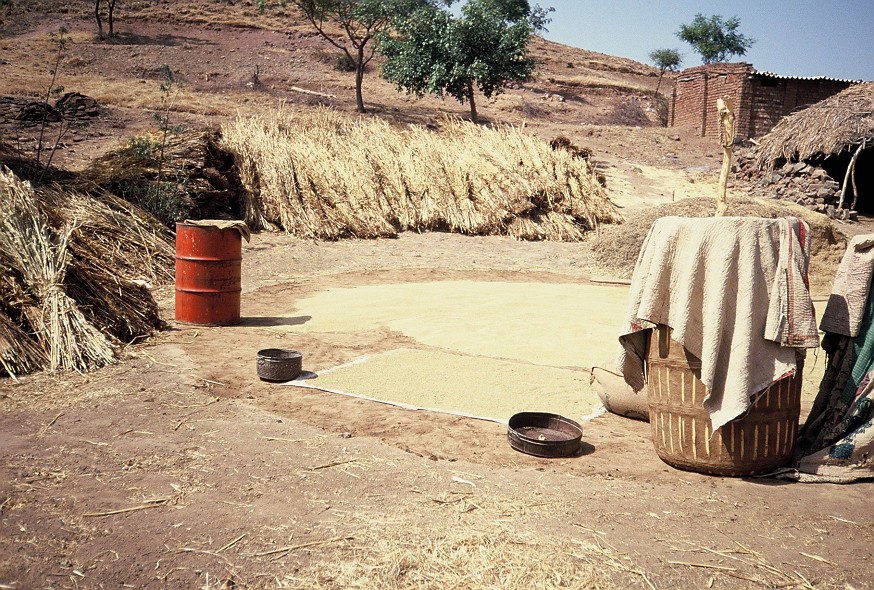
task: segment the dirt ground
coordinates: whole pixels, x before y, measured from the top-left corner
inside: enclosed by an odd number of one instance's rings
[[[325,287],[448,279],[586,282],[590,270],[579,244],[529,243],[441,234],[403,235],[400,239],[317,244],[274,235],[256,235],[244,251],[243,322],[235,327],[196,327],[172,321],[172,293],[161,298],[171,328],[150,341],[131,344],[119,364],[87,375],[37,375],[2,384],[0,495],[0,583],[12,588],[43,587],[344,587],[341,568],[361,563],[356,580],[365,583],[397,553],[441,541],[452,544],[469,535],[510,535],[517,559],[546,562],[557,552],[596,580],[593,587],[762,587],[869,588],[873,573],[874,521],[867,507],[874,485],[797,484],[769,479],[718,478],[672,469],[656,457],[646,424],[606,414],[584,424],[585,453],[572,459],[539,459],[511,450],[501,424],[433,413],[404,410],[372,402],[262,382],[255,375],[255,351],[268,346],[305,351],[305,368],[331,366],[410,342],[393,331],[297,335],[275,329],[298,318],[275,316],[276,309]]]
[[[120,363],[86,375],[40,374],[0,383],[0,588],[679,588],[872,588],[874,577],[874,517],[869,507],[874,484],[800,484],[761,478],[721,478],[674,470],[655,456],[648,425],[606,413],[584,424],[584,451],[574,458],[540,459],[511,450],[502,424],[436,413],[411,411],[367,401],[262,382],[255,375],[255,351],[267,347],[295,348],[305,353],[305,369],[338,365],[363,355],[416,344],[392,330],[295,334],[289,330],[301,318],[276,312],[326,288],[446,280],[585,282],[602,274],[591,262],[586,244],[524,243],[502,238],[403,233],[398,239],[317,243],[260,233],[244,248],[242,323],[232,327],[191,326],[173,321],[173,286],[157,291],[168,330],[125,347]],[[55,15],[26,28],[7,21],[3,40],[2,93],[26,98],[27,55],[46,48],[35,42],[65,22],[76,40],[66,65],[66,87],[95,97],[104,105],[101,117],[71,135],[57,161],[74,168],[151,123],[143,113],[157,98],[122,90],[158,86],[150,67],[175,58],[193,93],[181,118],[188,125],[216,124],[240,105],[269,106],[282,97],[301,109],[320,102],[288,88],[313,83],[312,89],[347,97],[350,79],[335,72],[321,78],[296,47],[318,43],[306,34],[160,21],[120,21],[123,42],[93,45],[88,21],[76,14]],[[575,144],[592,147],[613,199],[631,216],[637,207],[711,190],[719,165],[718,146],[682,130],[601,124],[618,100],[605,89],[571,90],[544,77],[481,108],[486,119],[526,124],[545,139],[564,132]],[[398,98],[373,76],[367,82],[375,116],[398,112],[399,120],[429,124],[444,112],[465,113],[453,104]],[[261,69],[265,88],[246,90],[253,65],[269,56],[288,70]],[[552,72],[576,57],[545,48],[556,56]],[[0,121],[4,130],[21,129],[8,117]],[[348,109],[348,99],[328,100],[337,109]],[[638,75],[636,82],[654,86],[655,78]],[[614,348],[615,342],[591,342],[592,347]]]

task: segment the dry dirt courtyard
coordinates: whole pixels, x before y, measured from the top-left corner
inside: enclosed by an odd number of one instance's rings
[[[801,484],[771,479],[718,478],[672,469],[655,456],[647,424],[605,413],[583,424],[584,453],[574,458],[542,459],[515,452],[507,443],[505,425],[440,413],[407,410],[369,401],[259,381],[255,372],[255,351],[269,346],[302,350],[305,370],[334,366],[367,354],[403,347],[426,348],[405,334],[385,328],[356,331],[295,331],[294,303],[328,289],[458,280],[496,282],[587,283],[593,274],[586,248],[579,244],[523,243],[504,238],[405,233],[395,240],[316,243],[260,233],[244,246],[242,323],[232,327],[203,327],[174,322],[172,286],[158,294],[170,328],[149,341],[131,343],[119,364],[85,375],[37,375],[0,383],[0,587],[7,588],[347,588],[539,587],[544,588],[869,588],[874,577],[874,519],[868,506],[874,484]],[[591,343],[609,352],[615,341]],[[598,314],[599,301],[589,301],[592,315]],[[416,386],[416,367],[409,374],[411,388]],[[506,313],[525,315],[524,307]]]
[[[583,423],[583,453],[572,458],[541,459],[513,451],[501,423],[435,412],[408,410],[357,398],[263,382],[255,374],[256,351],[272,346],[302,351],[305,370],[320,370],[398,349],[445,353],[440,344],[383,323],[344,325],[335,317],[308,316],[303,303],[340,288],[349,292],[417,286],[455,283],[595,287],[603,272],[594,266],[590,245],[409,232],[396,239],[320,243],[261,232],[243,247],[242,323],[227,327],[194,326],[175,322],[173,286],[155,291],[168,329],[125,346],[118,363],[85,375],[44,373],[0,382],[0,590],[40,588],[311,588],[422,589],[467,588],[779,588],[857,590],[874,587],[874,481],[850,485],[802,484],[766,478],[722,478],[675,470],[656,457],[647,424],[604,413]],[[55,163],[75,171],[153,125],[160,106],[158,65],[168,63],[186,85],[175,120],[189,128],[212,128],[242,110],[307,109],[324,104],[351,114],[351,78],[331,68],[335,55],[309,31],[278,19],[254,27],[254,3],[245,1],[125,2],[117,39],[97,43],[87,4],[35,0],[3,21],[0,72],[0,130],[28,147],[39,129],[20,126],[9,106],[44,94],[54,46],[47,35],[65,25],[71,32],[58,83],[97,99],[101,115],[63,138]],[[593,151],[593,160],[606,178],[610,198],[628,214],[635,207],[712,194],[721,158],[717,143],[684,131],[614,122],[629,105],[646,105],[657,78],[642,65],[586,52],[539,40],[534,51],[544,62],[535,80],[481,106],[486,121],[522,125],[546,141],[562,134]],[[433,126],[444,116],[465,116],[462,105],[404,97],[370,71],[367,78],[369,116]],[[523,325],[533,340],[548,340],[554,327],[530,319],[549,311],[540,299],[506,308],[506,325]],[[583,347],[604,360],[616,349],[615,337],[584,338],[555,330],[555,351]],[[459,311],[442,328],[463,340],[498,340]],[[605,295],[568,303],[601,322],[619,303],[613,289]],[[804,415],[825,362],[822,352],[806,363]],[[590,368],[582,360],[552,365],[587,384]],[[505,359],[510,353],[476,349],[467,355]],[[407,367],[409,387],[419,386],[420,367]],[[319,98],[294,88],[332,94],[335,98]],[[257,70],[261,85],[247,85]]]

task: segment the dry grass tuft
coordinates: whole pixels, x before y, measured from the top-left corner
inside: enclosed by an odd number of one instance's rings
[[[639,97],[624,97],[614,102],[610,111],[602,115],[598,120],[599,124],[604,125],[638,126],[643,127],[650,126],[652,123],[646,109],[650,109],[651,99],[647,98],[643,99]]]
[[[564,76],[551,75],[547,76],[547,81],[554,84],[575,88],[596,88],[643,94],[651,94],[652,92],[649,88],[641,84],[611,77],[592,74],[582,74],[584,75]]]
[[[245,190],[242,200],[243,219],[254,229],[281,229],[298,236],[319,239],[390,237],[403,230],[444,230],[473,235],[508,235],[519,239],[575,241],[602,223],[618,223],[622,219],[595,178],[590,164],[512,127],[487,128],[456,120],[446,120],[440,133],[413,126],[400,130],[381,120],[346,121],[330,110],[321,110],[309,115],[278,113],[271,118],[239,118],[223,127],[221,146],[234,155]]]

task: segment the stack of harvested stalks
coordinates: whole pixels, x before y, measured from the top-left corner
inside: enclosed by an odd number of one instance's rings
[[[0,371],[13,377],[40,369],[85,371],[115,361],[115,345],[152,333],[161,323],[156,305],[146,285],[170,281],[173,256],[172,237],[158,222],[124,201],[103,193],[92,196],[66,191],[57,186],[34,189],[3,167],[0,171],[0,253]]]
[[[655,219],[667,216],[690,217],[711,217],[716,206],[715,198],[694,197],[636,211],[634,217],[621,227],[609,227],[589,239],[595,263],[603,270],[618,277],[630,278],[644,241]],[[793,203],[779,200],[766,200],[743,197],[737,197],[729,199],[727,214],[733,216],[761,217],[766,219],[792,216],[800,218],[807,222],[811,229],[811,251],[810,268],[811,288],[818,292],[827,292],[846,246],[846,238],[832,222],[825,216]]]
[[[597,181],[589,163],[513,127],[487,128],[456,120],[446,121],[440,134],[417,126],[401,130],[379,120],[348,122],[329,110],[309,115],[289,116],[281,112],[269,120],[258,117],[240,118],[222,128],[222,147],[234,155],[245,192],[241,197],[243,218],[254,229],[281,229],[297,236],[318,239],[390,237],[403,230],[445,230],[474,235],[508,235],[519,239],[575,241],[601,223],[617,223],[623,221]]]
[[[190,218],[196,219],[235,216],[238,188],[232,185],[239,181],[226,169],[232,167],[232,162],[225,162],[226,155],[215,147],[216,132],[187,131],[168,137],[162,151],[160,147],[161,137],[145,134],[137,138],[145,148],[136,148],[132,145],[108,153],[93,161],[77,180],[77,187],[90,193],[93,186],[97,186],[134,204],[158,218],[168,227],[173,227],[175,222]]]
[[[173,282],[174,252],[174,237],[158,220],[120,198],[99,190],[89,194],[67,191],[56,185],[39,190],[40,199],[46,211],[55,216],[54,224],[73,226],[70,247],[73,258],[67,280],[68,291],[83,308],[90,322],[119,342],[127,343],[138,337],[150,334],[161,325],[157,305],[148,288]]]
[[[3,224],[0,230],[0,259],[15,279],[9,282],[13,292],[20,291],[19,300],[27,301],[26,292],[37,305],[25,305],[20,310],[22,318],[31,326],[39,347],[44,354],[49,369],[84,369],[112,362],[114,355],[111,347],[104,335],[87,322],[75,303],[66,293],[64,284],[69,262],[68,242],[73,229],[66,225],[58,231],[52,230],[39,208],[36,195],[28,183],[19,182],[10,171],[3,169],[0,174],[4,197],[1,201]],[[14,375],[15,357],[3,361],[4,370]],[[15,346],[5,335],[6,346]]]

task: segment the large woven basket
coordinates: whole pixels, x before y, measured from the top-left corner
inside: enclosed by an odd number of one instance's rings
[[[793,456],[800,412],[800,392],[803,363],[799,361],[797,374],[776,382],[759,394],[752,396],[753,402],[747,413],[712,432],[710,417],[702,405],[708,390],[700,380],[701,361],[671,338],[669,328],[660,326],[651,332],[647,356],[648,370],[648,398],[652,436],[656,452],[663,461],[677,468],[716,475],[741,476],[766,473],[786,464]]]

